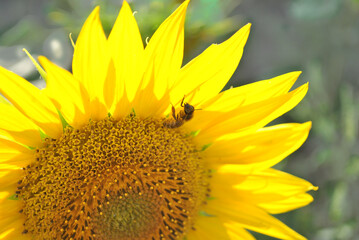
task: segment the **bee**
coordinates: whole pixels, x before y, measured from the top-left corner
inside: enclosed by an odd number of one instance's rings
[[[172,115],[173,119],[169,120],[166,120],[163,124],[165,127],[170,128],[177,128],[183,125],[185,121],[190,121],[188,120],[192,119],[195,110],[196,110],[193,106],[186,102],[184,102],[185,97],[184,96],[181,102],[181,107],[183,107],[183,111],[182,109],[176,116],[176,112],[174,106],[172,106]]]

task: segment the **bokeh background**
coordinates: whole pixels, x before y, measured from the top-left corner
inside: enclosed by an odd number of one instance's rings
[[[359,81],[359,0],[192,0],[189,9],[186,27],[185,63],[197,55],[212,43],[218,43],[227,38],[236,30],[248,22],[254,24],[239,67],[226,88],[238,86],[297,70],[304,71],[296,86],[306,82],[310,83],[309,93],[299,106],[279,119],[277,122],[298,122],[313,121],[313,128],[307,141],[302,148],[282,162],[276,167],[308,180],[320,187],[318,191],[313,193],[315,200],[312,204],[304,208],[277,216],[295,230],[312,240],[350,240],[359,239]],[[5,67],[24,77],[38,86],[43,87],[44,83],[30,61],[21,49],[25,47],[35,56],[44,55],[59,65],[70,70],[73,49],[68,36],[71,32],[75,40],[82,24],[95,5],[101,5],[101,16],[105,31],[109,33],[123,0],[0,0],[0,65]],[[177,7],[181,0],[133,0],[129,2],[136,14],[144,40],[151,36],[160,23]],[[273,239],[262,235],[256,234],[258,239]]]

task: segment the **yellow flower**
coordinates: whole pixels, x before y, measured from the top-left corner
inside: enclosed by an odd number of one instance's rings
[[[47,84],[45,89],[39,90],[24,79],[0,67],[0,91],[9,102],[3,99],[0,103],[1,118],[0,123],[0,239],[126,239],[186,239],[191,240],[254,239],[247,229],[282,239],[306,239],[270,215],[286,212],[306,205],[313,200],[306,192],[315,188],[308,182],[271,167],[300,147],[307,137],[311,126],[310,122],[299,124],[293,123],[264,127],[269,123],[298,104],[307,92],[307,84],[289,92],[300,73],[294,72],[237,88],[221,91],[239,63],[250,29],[250,23],[243,27],[224,43],[213,45],[182,68],[185,11],[190,0],[187,0],[161,25],[144,48],[136,22],[129,6],[125,1],[109,37],[105,36],[99,18],[99,8],[95,8],[86,21],[76,42],[71,73],[55,65],[44,57],[39,58]]]

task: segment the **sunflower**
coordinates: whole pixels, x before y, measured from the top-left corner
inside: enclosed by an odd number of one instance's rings
[[[189,0],[181,4],[175,12],[162,23],[145,48],[135,19],[126,0],[109,36],[105,35],[99,19],[99,7],[95,8],[86,21],[75,44],[72,73],[54,64],[44,57],[40,57],[38,67],[46,81],[46,88],[41,90],[8,70],[0,67],[1,93],[5,98],[0,101],[1,118],[0,123],[0,239],[89,239],[124,240],[143,239],[157,240],[164,239],[254,239],[248,230],[283,239],[306,239],[270,215],[286,212],[307,205],[313,198],[306,192],[317,188],[306,181],[271,167],[299,148],[307,138],[312,123],[266,125],[298,104],[307,92],[307,84],[289,91],[301,72],[293,72],[237,88],[221,91],[239,63],[250,29],[249,23],[223,43],[211,45],[207,50],[182,67],[185,13]]]

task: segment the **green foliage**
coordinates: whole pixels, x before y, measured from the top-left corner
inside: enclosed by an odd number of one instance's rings
[[[343,1],[341,0],[293,0],[290,9],[293,16],[299,19],[307,20],[309,21],[314,20],[327,19],[325,18],[335,17],[337,13],[339,10],[340,6]]]

